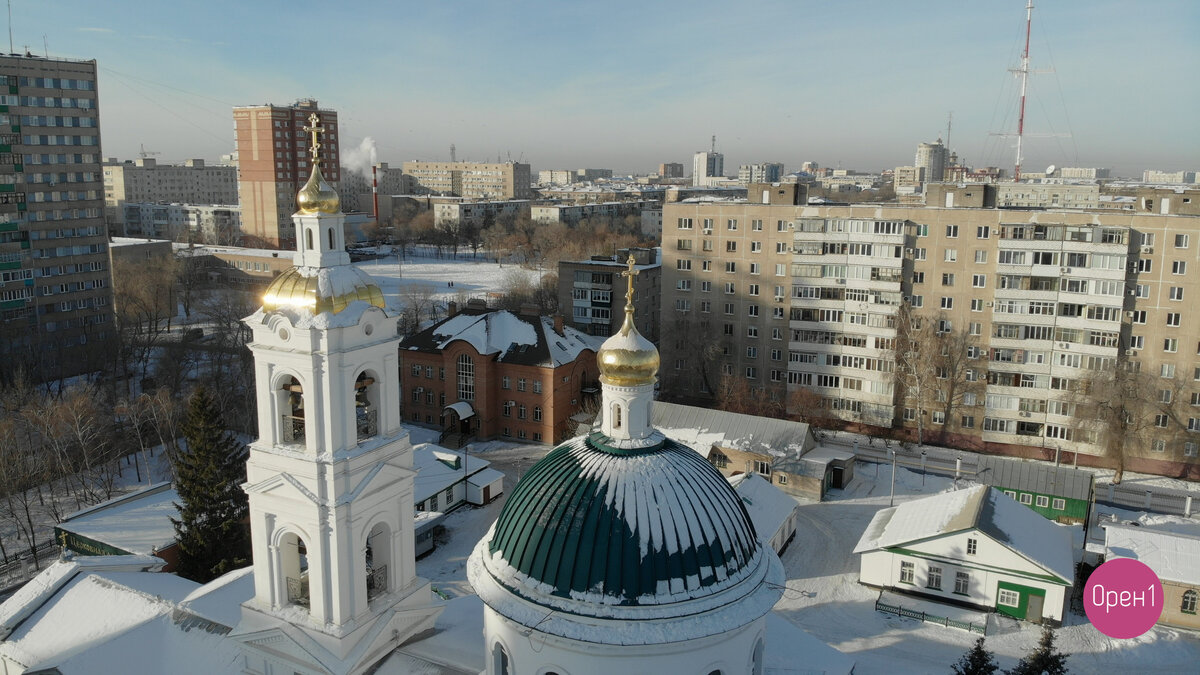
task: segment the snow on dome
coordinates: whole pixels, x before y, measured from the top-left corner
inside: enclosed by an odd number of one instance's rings
[[[263,311],[285,308],[293,308],[315,314],[327,312],[336,314],[355,301],[363,301],[380,308],[386,307],[381,290],[370,275],[348,264],[329,267],[293,267],[283,272],[272,281],[263,295]]]
[[[668,439],[648,448],[625,450],[608,445],[606,436],[598,433],[565,442],[532,467],[507,501],[486,544],[483,564],[492,577],[515,593],[535,602],[558,599],[579,601],[553,604],[583,614],[605,606],[656,606],[702,598],[735,586],[761,567],[762,550],[744,504],[723,476],[691,449]]]

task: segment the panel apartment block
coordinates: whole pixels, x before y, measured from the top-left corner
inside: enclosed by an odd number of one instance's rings
[[[126,203],[175,203],[232,205],[238,202],[237,168],[230,166],[206,166],[202,159],[191,159],[179,165],[159,164],[152,158],[141,158],[132,161],[120,162],[109,160],[103,166],[106,218],[111,229],[122,221],[121,206]],[[128,232],[135,236],[141,233]]]
[[[1156,399],[1179,404],[1127,454],[1148,461],[1147,469],[1169,471],[1197,465],[1200,420],[1200,313],[1188,307],[1200,294],[1200,217],[1141,213],[887,206],[816,206],[684,202],[664,205],[662,383],[666,396],[716,398],[731,377],[770,400],[819,402],[826,414],[859,424],[915,428],[920,414],[926,439],[1017,454],[1051,456],[1057,451],[1104,454],[1098,438],[1074,420],[1084,381],[1120,366],[1157,377]],[[897,315],[905,305],[943,332],[966,331],[972,345],[969,377],[979,392],[955,403],[949,417],[938,404],[918,412],[895,385]]]
[[[7,369],[24,362],[36,378],[76,374],[99,366],[105,340],[112,336],[112,297],[102,194],[101,155],[95,61],[0,56],[0,86],[6,87],[0,101],[0,229],[0,352]]]
[[[470,199],[529,199],[531,195],[531,178],[530,165],[512,162],[491,164],[467,162],[438,162],[408,161],[403,164],[404,174],[411,176],[414,183],[414,192],[459,196]]]
[[[296,194],[310,174],[309,133],[303,130],[310,125],[309,115],[317,113],[320,126],[327,130],[320,138],[320,152],[322,172],[327,182],[336,189],[340,180],[340,143],[337,112],[333,110],[319,108],[316,100],[302,100],[290,106],[269,105],[237,107],[233,109],[238,157],[238,188],[244,234],[256,244],[287,249],[295,247],[295,232],[291,217],[296,211]]]

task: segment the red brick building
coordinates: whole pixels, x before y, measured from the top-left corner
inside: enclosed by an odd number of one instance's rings
[[[404,420],[444,429],[448,445],[470,436],[478,439],[509,438],[553,444],[574,434],[571,418],[598,396],[599,388],[595,354],[604,338],[588,336],[562,324],[561,317],[542,317],[533,312],[514,313],[503,310],[490,310],[475,300],[459,313],[452,303],[449,318],[401,342],[399,356]]]

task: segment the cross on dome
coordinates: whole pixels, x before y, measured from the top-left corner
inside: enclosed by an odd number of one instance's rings
[[[626,311],[632,311],[633,293],[634,295],[634,276],[640,274],[640,271],[635,269],[635,258],[631,253],[628,258],[627,263],[627,270],[621,273],[621,275],[627,277],[628,281],[626,296]]]
[[[315,112],[310,114],[309,118],[310,126],[303,127],[304,131],[311,133],[312,137],[310,148],[310,152],[314,166],[319,166],[319,149],[323,146],[319,141],[319,135],[325,132],[324,128],[320,126],[320,118]]]

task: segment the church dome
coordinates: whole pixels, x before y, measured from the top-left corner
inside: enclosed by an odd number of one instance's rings
[[[308,180],[298,193],[297,200],[299,212],[305,214],[323,213],[328,214],[337,214],[340,210],[340,198],[337,192],[326,182],[321,173],[318,164],[314,162],[313,169]]]
[[[315,315],[327,312],[334,314],[342,311],[352,302],[360,300],[383,309],[385,305],[383,293],[373,279],[366,273],[349,265],[328,268],[293,267],[282,273],[273,280],[263,295],[263,312],[283,308],[305,309]]]
[[[606,340],[596,355],[598,368],[605,382],[618,386],[632,386],[653,384],[660,365],[660,358],[657,347],[638,332],[634,324],[632,310],[627,308],[625,320],[619,332]]]
[[[482,567],[500,584],[524,599],[578,614],[592,615],[598,607],[657,607],[718,595],[761,571],[763,551],[743,503],[728,481],[694,450],[655,433],[658,443],[642,448],[621,448],[600,432],[572,439],[554,449],[524,475],[504,505],[489,539],[479,545],[486,548]]]

